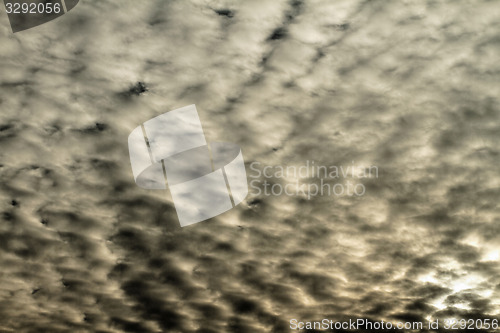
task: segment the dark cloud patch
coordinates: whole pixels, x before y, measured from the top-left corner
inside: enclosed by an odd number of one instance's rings
[[[232,10],[228,9],[217,9],[213,10],[220,16],[223,16],[229,18],[233,18],[235,14]]]
[[[287,34],[287,32],[286,28],[281,27],[276,29],[275,29],[268,38],[268,40],[279,40],[285,38]]]
[[[93,134],[97,133],[102,132],[108,129],[108,125],[107,124],[99,123],[95,123],[94,125],[86,127],[86,128],[82,130],[82,133],[89,134]]]
[[[148,91],[148,89],[145,83],[139,81],[133,86],[129,89],[129,94],[134,95],[140,95]]]
[[[134,96],[140,96],[146,93],[149,89],[145,82],[139,81],[134,84],[135,85],[130,86],[127,90],[118,94],[119,96],[123,98],[128,99]]]
[[[140,279],[128,281],[122,287],[129,297],[137,301],[138,305],[136,306],[137,310],[141,312],[143,317],[144,318],[153,320],[159,324],[163,330],[183,330],[185,324],[182,315],[161,298],[155,296],[151,289],[149,284],[143,280],[145,277],[147,282],[147,276],[142,276]]]
[[[150,332],[154,332],[145,327],[139,322],[132,321],[120,318],[111,318],[111,322],[121,328],[126,332],[143,332],[145,333]]]

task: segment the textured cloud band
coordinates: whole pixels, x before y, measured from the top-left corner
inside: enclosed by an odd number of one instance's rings
[[[238,146],[230,143],[215,143],[207,144],[195,105],[191,105],[161,115],[147,121],[133,130],[129,136],[128,141],[130,157],[134,178],[138,186],[147,189],[166,189],[168,183],[177,212],[181,226],[185,226],[202,221],[220,214],[239,204],[248,195],[248,188],[246,174],[242,152]]]
[[[51,1],[41,0],[4,0],[6,10],[12,30],[14,33],[29,29],[51,21],[65,14],[76,6],[79,2],[79,0],[55,0]]]

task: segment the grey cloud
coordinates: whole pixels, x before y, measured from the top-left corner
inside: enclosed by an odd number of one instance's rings
[[[472,4],[454,2],[290,1],[83,1],[65,16],[24,33],[12,34],[5,16],[0,21],[0,217],[0,331],[37,332],[288,332],[290,318],[304,320],[364,318],[375,320],[409,321],[451,317],[484,318],[499,315],[499,166],[498,3],[483,1]],[[322,165],[350,165],[353,161],[379,167],[379,178],[362,180],[367,194],[358,198],[249,195],[236,209],[196,225],[180,229],[170,192],[141,189],[134,184],[127,147],[127,135],[140,124],[167,111],[196,103],[207,142],[234,142],[241,147],[248,171],[255,160],[265,165],[301,165],[311,159]],[[272,178],[270,184],[284,184],[285,180]]]

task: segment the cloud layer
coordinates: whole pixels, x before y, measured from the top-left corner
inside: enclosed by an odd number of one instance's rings
[[[161,1],[106,0],[81,2],[73,11],[54,21],[22,33],[12,34],[6,15],[0,15],[0,210],[0,332],[289,332],[289,320],[368,318],[375,320],[409,321],[442,318],[491,318],[499,315],[500,165],[499,45],[500,13],[497,3],[336,1]],[[236,142],[242,149],[247,166],[256,161],[268,165],[300,165],[313,160],[322,165],[349,165],[353,163],[378,166],[379,178],[365,180],[366,194],[361,197],[248,196],[244,203],[217,218],[181,229],[169,192],[139,189],[133,181],[127,146],[127,135],[138,125],[162,113],[196,103],[207,140]]]

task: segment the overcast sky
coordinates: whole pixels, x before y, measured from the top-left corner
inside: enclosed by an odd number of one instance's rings
[[[500,61],[500,4],[493,1],[340,1],[320,0],[182,1],[86,0],[59,19],[14,35],[4,11],[0,14],[0,332],[291,332],[288,321],[357,318],[391,321],[431,320],[449,318],[492,318],[500,316],[500,150]],[[204,222],[181,228],[169,191],[140,189],[133,180],[126,138],[135,127],[159,114],[195,103],[208,141],[227,141],[240,145],[249,175],[251,162],[272,166],[299,166],[311,161],[324,166],[377,165],[379,176],[358,180],[367,189],[363,196],[269,196],[252,193],[235,209]],[[319,179],[299,179],[309,185]],[[291,180],[271,179],[279,184]]]

